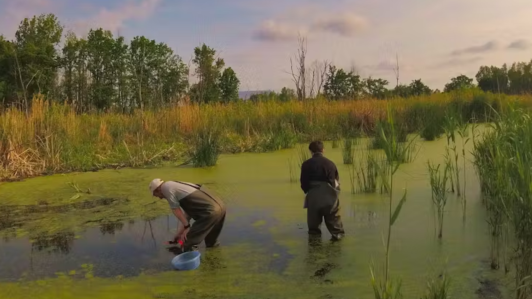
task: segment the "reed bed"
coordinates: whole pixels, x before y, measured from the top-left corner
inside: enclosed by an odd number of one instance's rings
[[[178,105],[151,111],[134,111],[129,114],[116,113],[112,111],[76,114],[73,107],[37,96],[32,101],[29,113],[12,108],[0,110],[0,180],[11,180],[46,174],[74,171],[88,171],[111,167],[134,167],[159,164],[165,161],[189,161],[197,166],[212,165],[220,153],[263,152],[293,147],[297,142],[306,142],[317,139],[326,141],[336,139],[340,136],[375,136],[378,123],[385,123],[387,113],[386,104],[394,105],[394,118],[400,131],[411,133],[419,131],[424,119],[424,107],[432,107],[431,111],[441,112],[451,109],[458,110],[469,118],[473,115],[482,116],[479,121],[488,120],[491,116],[490,106],[499,107],[499,102],[515,101],[515,98],[484,93],[475,90],[458,93],[445,93],[407,99],[330,101],[323,100],[293,101],[284,102],[272,101],[253,102],[243,101],[228,104]],[[518,103],[530,106],[532,97],[520,97]],[[202,149],[197,147],[212,146],[216,149]],[[204,136],[212,136],[215,140]]]
[[[515,274],[515,298],[520,299],[532,298],[532,285],[530,279],[532,275],[532,134],[532,118],[527,110],[510,105],[508,108],[504,107],[492,126],[479,140],[474,140],[474,149],[475,167],[481,183],[485,206],[488,212],[488,223],[492,240],[492,269],[498,269],[500,257],[504,260],[506,272],[510,271],[508,261],[513,261],[513,270]],[[509,246],[513,250],[506,250]]]

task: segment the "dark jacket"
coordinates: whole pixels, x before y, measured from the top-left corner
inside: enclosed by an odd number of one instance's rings
[[[325,182],[330,184],[334,189],[335,185],[335,180],[339,181],[339,176],[337,168],[335,164],[321,153],[313,154],[313,157],[307,160],[302,164],[301,169],[300,181],[301,187],[304,193],[308,193],[311,188],[311,182]]]

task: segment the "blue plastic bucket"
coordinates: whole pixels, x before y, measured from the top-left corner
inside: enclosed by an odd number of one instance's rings
[[[172,262],[173,267],[178,270],[193,270],[199,267],[200,263],[200,259],[201,253],[198,251],[193,251],[189,252],[185,252],[178,255],[173,258],[171,264]]]

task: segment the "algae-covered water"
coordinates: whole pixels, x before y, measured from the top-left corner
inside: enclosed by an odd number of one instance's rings
[[[303,195],[298,183],[290,182],[288,160],[297,158],[296,149],[263,154],[223,155],[214,168],[170,167],[134,170],[130,169],[110,170],[92,173],[57,175],[0,184],[0,298],[360,298],[372,298],[370,279],[370,266],[372,262],[381,270],[384,254],[383,238],[387,223],[386,194],[351,194],[348,169],[342,162],[342,152],[327,145],[325,155],[338,164],[342,186],[341,211],[347,235],[341,242],[330,243],[324,226],[321,242],[309,242],[306,230],[306,212],[303,208]],[[398,199],[407,187],[407,201],[393,229],[391,248],[391,276],[402,279],[404,298],[420,298],[425,289],[427,278],[437,276],[445,269],[452,280],[451,291],[453,298],[499,298],[480,296],[488,280],[498,277],[489,270],[489,237],[478,183],[471,162],[467,168],[467,209],[464,223],[460,199],[451,194],[446,209],[442,242],[437,239],[426,161],[442,163],[446,141],[442,139],[434,142],[423,142],[415,162],[402,165],[396,177],[394,195]],[[228,206],[228,216],[221,237],[222,247],[206,250],[202,247],[202,263],[198,270],[186,272],[173,271],[170,262],[174,255],[163,243],[175,234],[176,222],[165,201],[150,196],[147,185],[155,177],[167,180],[175,179],[206,184],[224,198]],[[502,293],[507,287],[502,284],[497,286]],[[497,289],[489,291],[490,295],[497,295]]]

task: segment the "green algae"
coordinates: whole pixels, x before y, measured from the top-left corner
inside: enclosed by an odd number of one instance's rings
[[[386,210],[385,195],[377,194],[352,195],[345,187],[341,194],[341,211],[348,236],[339,243],[328,243],[325,227],[322,242],[309,243],[306,232],[306,212],[303,208],[303,195],[297,183],[290,183],[286,162],[288,156],[295,155],[291,149],[269,154],[222,155],[217,167],[203,169],[166,167],[155,169],[122,170],[37,178],[21,182],[0,185],[2,204],[35,205],[44,197],[50,205],[62,205],[105,197],[123,199],[110,209],[97,209],[88,213],[74,210],[64,215],[50,215],[31,221],[20,229],[30,231],[37,229],[55,231],[76,227],[80,229],[107,221],[153,217],[168,214],[167,203],[150,196],[146,186],[152,178],[176,179],[207,184],[224,198],[229,206],[240,207],[234,214],[228,214],[227,221],[261,230],[267,230],[276,246],[286,251],[289,256],[242,238],[239,242],[203,253],[202,264],[198,270],[189,272],[168,271],[156,273],[146,272],[134,277],[102,278],[94,275],[86,268],[70,269],[72,275],[59,275],[54,278],[5,283],[0,283],[0,298],[184,298],[345,298],[356,294],[357,298],[372,298],[369,267],[372,260],[380,265],[384,250],[381,242]],[[476,290],[482,287],[479,278],[501,279],[496,273],[487,272],[484,261],[489,255],[489,241],[484,212],[480,203],[480,189],[472,165],[468,164],[467,191],[470,206],[467,211],[467,222],[463,224],[461,204],[458,198],[450,196],[446,216],[446,234],[442,241],[438,241],[433,226],[434,219],[430,198],[430,186],[424,162],[428,159],[435,163],[443,162],[444,139],[431,142],[422,142],[416,162],[401,166],[393,192],[399,195],[408,187],[409,198],[396,225],[391,257],[394,266],[391,272],[393,276],[402,278],[405,298],[419,298],[425,290],[427,272],[436,269],[443,270],[442,261],[448,261],[445,267],[448,276],[453,278],[451,294],[460,294],[460,298],[476,298]],[[341,181],[348,181],[348,167],[342,165],[341,149],[332,149],[328,143],[326,155],[338,164]],[[246,223],[238,222],[248,210],[267,212],[272,219],[263,218]],[[82,194],[80,198],[72,199],[73,191],[66,182],[74,180],[81,190],[90,189],[92,194]],[[280,271],[274,271],[271,265],[281,260],[285,264]],[[87,219],[103,219],[97,223],[87,223]],[[227,229],[222,235],[232,233]]]

